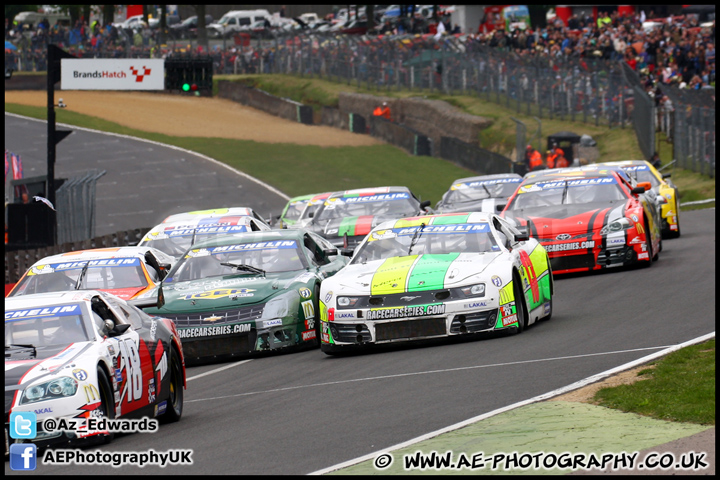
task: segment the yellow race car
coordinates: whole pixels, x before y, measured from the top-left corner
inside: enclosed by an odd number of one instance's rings
[[[650,182],[652,186],[652,191],[656,194],[659,206],[661,207],[661,216],[662,222],[661,229],[663,238],[676,238],[680,236],[679,211],[679,195],[677,187],[670,179],[670,173],[661,173],[651,164],[644,160],[625,160],[626,161],[603,162],[604,165],[620,167],[638,182]]]

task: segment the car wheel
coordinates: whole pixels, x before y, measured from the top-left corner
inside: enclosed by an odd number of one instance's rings
[[[110,419],[115,419],[114,396],[108,378],[105,372],[102,368],[98,367],[97,369],[98,387],[100,397],[101,409],[101,416]],[[114,437],[114,433],[110,432],[109,434],[105,435],[103,439],[105,443],[110,443]]]
[[[165,423],[177,422],[181,418],[183,410],[184,392],[183,386],[182,365],[179,356],[174,348],[171,348],[170,363],[168,374],[170,374],[170,391],[167,399],[168,405],[165,413],[159,417],[160,422]]]
[[[315,324],[316,340],[315,345],[318,346],[320,345],[320,337],[321,333],[320,324],[320,320],[319,299],[320,289],[319,285],[316,285],[314,291],[314,296],[315,320]]]
[[[516,312],[518,324],[517,331],[516,333],[519,334],[523,332],[527,326],[528,317],[523,292],[522,283],[518,274],[513,274],[514,292],[516,307]]]
[[[640,262],[642,267],[646,268],[650,266],[654,259],[654,255],[652,245],[651,233],[648,227],[647,219],[644,224],[646,239],[646,251],[648,254],[648,261],[644,262]]]

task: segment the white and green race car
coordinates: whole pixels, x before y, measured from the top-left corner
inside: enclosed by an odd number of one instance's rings
[[[547,253],[539,242],[518,231],[504,219],[492,213],[478,212],[413,217],[389,221],[374,228],[357,248],[350,263],[337,274],[323,282],[320,294],[321,350],[330,355],[358,346],[433,338],[509,329],[519,332],[540,319],[549,319],[552,314],[553,277]]]

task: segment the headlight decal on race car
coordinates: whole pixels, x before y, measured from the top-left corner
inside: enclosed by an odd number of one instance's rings
[[[371,295],[399,293],[428,290],[443,288],[452,263],[460,256],[459,252],[449,254],[428,254],[417,256],[394,257],[386,260],[375,272],[371,285]]]
[[[422,290],[429,290],[444,286],[446,277],[451,265],[458,257],[460,253],[453,253],[449,254],[428,254],[422,255],[413,267],[410,275],[408,279],[408,292]]]
[[[371,282],[371,295],[401,293],[405,291],[407,278],[413,265],[418,259],[419,255],[410,255],[402,257],[393,257],[386,260],[383,263],[376,271]]]
[[[445,313],[445,304],[429,304],[431,305],[401,307],[377,309],[372,309],[366,312],[366,320],[381,320],[401,318],[425,316],[437,315],[441,315]]]

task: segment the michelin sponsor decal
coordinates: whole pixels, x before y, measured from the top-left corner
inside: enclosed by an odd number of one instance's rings
[[[5,311],[5,321],[11,320],[9,321],[30,317],[68,316],[73,315],[79,315],[81,312],[81,307],[78,303],[74,305],[69,305],[31,309],[15,310]]]
[[[438,304],[436,305],[417,306],[407,307],[389,308],[385,309],[369,310],[366,315],[367,320],[375,320],[390,319],[412,317],[434,315],[440,315],[445,313],[445,304]]]

